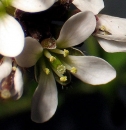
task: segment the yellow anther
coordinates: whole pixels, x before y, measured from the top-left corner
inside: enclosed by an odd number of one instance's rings
[[[67,81],[67,76],[62,76],[61,78],[60,76],[60,81],[63,82]]]
[[[5,89],[1,91],[1,96],[3,99],[7,99],[11,97],[11,94],[9,90],[7,89]]]
[[[57,59],[53,56],[50,56],[49,60],[50,58],[50,62],[52,62]]]
[[[44,69],[44,70],[47,75],[50,73],[50,70],[47,68]]]
[[[14,71],[16,71],[16,66],[13,66],[12,69]]]
[[[70,72],[75,73],[77,72],[77,69],[74,67],[72,67],[70,71]]]
[[[100,28],[100,30],[105,31],[106,31],[106,28],[103,24]]]
[[[111,34],[107,28],[103,25],[101,26],[100,27],[100,31],[104,32],[104,35],[111,35]]]
[[[69,55],[69,51],[65,49],[64,50],[64,57],[67,57],[65,56]]]

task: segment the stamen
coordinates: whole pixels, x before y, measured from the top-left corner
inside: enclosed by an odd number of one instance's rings
[[[59,54],[63,54],[64,58],[65,57],[69,54],[69,51],[65,49],[63,50],[65,51],[58,49],[53,49],[49,51]]]
[[[45,68],[44,71],[47,75],[51,72],[50,71],[48,68]]]
[[[77,68],[76,67],[72,67],[63,61],[61,62],[65,65],[66,69],[70,71],[70,72],[75,74],[77,72]]]
[[[100,27],[101,31],[106,31],[106,27],[103,25]]]
[[[71,72],[75,74],[77,72],[77,68],[73,67],[72,67],[70,71]]]
[[[44,50],[44,55],[49,59],[52,55],[46,50]]]
[[[14,61],[13,63],[12,67],[12,71],[16,71],[17,65]]]
[[[100,26],[99,30],[103,32],[105,36],[106,35],[111,35],[111,34],[107,28],[103,25],[101,26]]]
[[[69,55],[69,51],[65,49],[64,50],[64,57],[67,57],[65,56]]]
[[[47,68],[44,60],[43,60],[42,64],[42,68],[44,72],[48,75],[50,72],[49,68]]]
[[[14,71],[16,71],[16,66],[13,66],[12,69]]]
[[[44,54],[50,61],[51,62],[52,62],[57,59],[48,52],[50,51],[44,50]]]
[[[11,93],[10,92],[8,89],[3,89],[1,92],[1,96],[3,99],[7,99],[11,97]]]
[[[53,56],[52,56],[49,58],[51,63],[52,62],[57,59]]]
[[[63,82],[67,81],[67,76],[62,76],[61,78],[60,76],[60,81]]]

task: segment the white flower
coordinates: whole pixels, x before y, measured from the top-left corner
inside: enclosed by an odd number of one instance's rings
[[[19,23],[11,16],[7,14],[4,7],[2,3],[0,1],[0,12],[1,10],[0,15],[0,54],[4,55],[5,56],[13,57],[19,54],[22,50],[24,46],[24,34],[22,29]]]
[[[15,63],[12,63],[12,59],[7,57],[3,57],[0,62],[0,97],[1,97],[5,99],[12,97],[17,100],[18,99],[20,98],[23,92],[23,83],[22,74],[20,70]]]
[[[76,49],[72,48],[71,47],[79,44],[85,40],[93,33],[96,26],[96,20],[94,14],[91,12],[82,12],[75,15],[68,19],[61,29],[60,34],[57,40],[55,41],[54,39],[50,38],[43,40],[41,44],[41,47],[37,40],[32,39],[34,38],[27,37],[26,39],[26,43],[24,43],[29,45],[24,46],[28,49],[24,49],[21,54],[16,57],[15,59],[18,64],[23,67],[28,67],[32,66],[36,64],[35,69],[36,74],[36,78],[38,82],[38,87],[37,87],[33,97],[32,106],[32,120],[39,123],[44,122],[48,120],[52,117],[56,110],[58,101],[57,94],[57,90],[56,86],[55,79],[60,83],[63,85],[68,83],[70,79],[69,78],[69,73],[73,74],[75,76],[84,82],[88,83],[93,85],[104,84],[110,81],[115,78],[116,74],[114,68],[105,61],[103,59],[92,56],[82,56],[82,53]],[[38,49],[38,48],[43,48],[43,51],[42,49]],[[38,59],[39,56],[39,61]]]
[[[14,57],[18,55],[19,55],[22,50],[24,46],[24,34],[22,29],[20,25],[13,17],[6,13],[6,7],[11,6],[12,6],[21,10],[29,12],[37,12],[45,10],[49,8],[53,3],[57,1],[57,0],[24,0],[1,0],[0,3],[0,54],[4,55],[5,56]]]
[[[103,0],[73,0],[73,2],[72,2],[76,7],[82,11],[92,11],[95,15],[99,13],[104,7],[104,3]]]
[[[54,3],[58,1],[59,0],[1,0],[1,2],[7,5],[10,5],[14,7],[24,11],[27,12],[38,12],[43,11],[47,9],[53,5]]]
[[[108,52],[126,52],[126,19],[122,18],[115,17],[107,15],[102,14],[98,14],[97,17],[97,23],[96,30],[94,34],[96,37],[97,35],[97,39],[99,43],[104,50]]]

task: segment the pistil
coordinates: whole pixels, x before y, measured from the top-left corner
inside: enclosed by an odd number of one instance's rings
[[[61,62],[65,65],[66,69],[70,71],[70,72],[75,74],[76,72],[77,74],[77,68],[76,67],[72,67],[63,61]]]

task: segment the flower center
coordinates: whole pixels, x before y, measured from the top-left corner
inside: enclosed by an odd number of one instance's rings
[[[74,67],[72,67],[64,62],[63,59],[67,57],[69,54],[69,50],[65,49],[63,50],[56,48],[56,42],[54,38],[50,38],[43,40],[41,43],[42,47],[44,48],[43,52],[44,56],[48,59],[49,63],[48,66],[49,64],[52,69],[56,74],[57,75],[58,75],[60,81],[62,82],[66,82],[68,78],[67,78],[66,74],[66,70],[68,70],[72,73],[76,73],[77,71],[78,70]],[[43,68],[44,72],[48,75],[50,71],[45,64],[44,62],[43,64]]]

